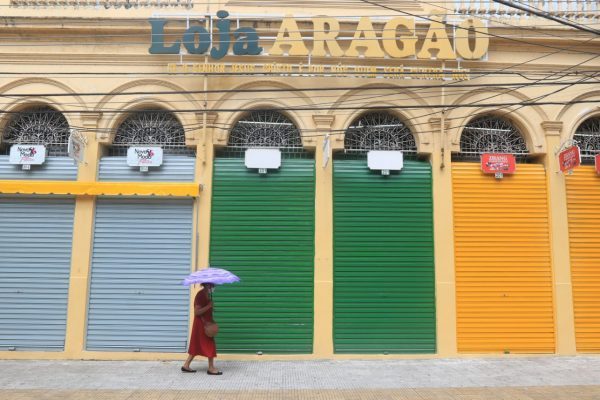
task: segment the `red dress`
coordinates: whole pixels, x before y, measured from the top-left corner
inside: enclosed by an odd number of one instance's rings
[[[201,317],[195,316],[194,319],[188,353],[189,354],[194,356],[199,355],[206,357],[216,357],[216,347],[214,339],[205,335],[202,319],[209,321],[213,321],[213,311],[210,307]],[[209,304],[208,290],[204,289],[195,295],[194,307],[204,307]]]

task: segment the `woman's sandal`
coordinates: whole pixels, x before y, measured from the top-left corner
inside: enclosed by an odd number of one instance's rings
[[[209,370],[207,370],[207,374],[210,375],[223,375],[223,372],[222,371],[212,372]]]
[[[182,373],[183,372],[188,373],[194,373],[198,371],[188,368],[184,367],[183,365],[181,368]]]

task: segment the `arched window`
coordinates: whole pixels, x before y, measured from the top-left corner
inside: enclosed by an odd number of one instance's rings
[[[37,144],[46,146],[48,156],[66,156],[70,131],[68,123],[63,114],[48,106],[36,106],[15,114],[8,123],[3,133],[3,143],[7,145],[5,151],[8,151],[11,145],[16,144]]]
[[[508,121],[502,118],[494,116],[485,116],[474,119],[466,125],[461,136],[460,143],[460,152],[461,158],[474,159],[478,160],[481,153],[507,153],[519,156],[523,156],[528,154],[527,146],[522,136],[517,128]]]
[[[600,154],[600,117],[592,117],[583,122],[576,131],[573,139],[580,148],[582,161],[584,163],[593,163],[595,155]]]
[[[302,142],[300,132],[293,122],[281,113],[274,111],[253,111],[238,121],[229,134],[228,147],[235,148],[270,147],[282,149],[302,149]]]
[[[185,145],[185,132],[183,126],[175,116],[170,112],[162,110],[141,110],[132,113],[119,125],[111,149],[112,155],[120,155],[127,152],[127,147],[138,145],[153,145],[162,147],[165,154],[182,154],[193,153],[194,152]]]
[[[354,120],[350,127],[346,130],[344,146],[346,150],[356,150],[360,151],[377,150],[399,150],[409,153],[416,153],[417,149],[415,140],[409,128],[400,120],[394,116],[383,112],[371,112],[360,117]]]

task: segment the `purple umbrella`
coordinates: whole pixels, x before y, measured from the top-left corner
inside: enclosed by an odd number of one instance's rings
[[[210,283],[217,285],[221,285],[221,284],[238,282],[240,281],[239,277],[228,271],[224,269],[210,267],[205,269],[192,273],[185,278],[182,285],[188,286],[193,284]]]

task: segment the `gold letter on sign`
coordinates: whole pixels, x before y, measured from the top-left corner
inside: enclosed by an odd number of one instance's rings
[[[414,56],[416,51],[415,47],[417,38],[415,35],[415,21],[412,19],[402,17],[398,17],[389,21],[385,26],[382,35],[382,41],[384,49],[390,57],[400,58]],[[412,36],[405,36],[401,35],[397,38],[397,31],[399,25],[407,28],[411,35]],[[402,43],[403,47],[401,50],[398,46],[397,39]]]
[[[312,55],[319,57],[325,57],[327,54],[324,47],[327,45],[329,49],[329,54],[333,57],[339,57],[343,56],[343,52],[336,40],[336,39],[339,34],[339,23],[336,19],[330,18],[314,18],[313,21],[314,32],[313,36],[314,40]],[[326,32],[325,26],[329,27]]]
[[[433,57],[430,51],[433,50],[438,50],[436,57],[438,59],[454,59],[456,58],[445,29],[445,25],[439,22],[431,22],[430,26],[420,52],[417,55],[418,58],[425,59],[429,59]]]
[[[478,19],[469,19],[460,23],[459,27],[456,29],[455,38],[455,44],[457,52],[463,59],[469,60],[480,59],[487,53],[489,44],[488,28]],[[469,34],[472,29],[474,32],[474,48],[472,51],[469,42]]]
[[[304,43],[298,27],[294,19],[288,15],[283,19],[276,39],[269,52],[270,55],[283,55],[284,52],[281,46],[289,46],[288,56],[304,56],[308,55],[308,50]]]
[[[345,54],[347,56],[356,57],[360,55],[356,48],[365,48],[364,57],[384,57],[385,53],[380,48],[378,39],[370,20],[368,17],[361,17],[357,27],[351,44]],[[361,36],[364,36],[365,40],[361,40]]]

